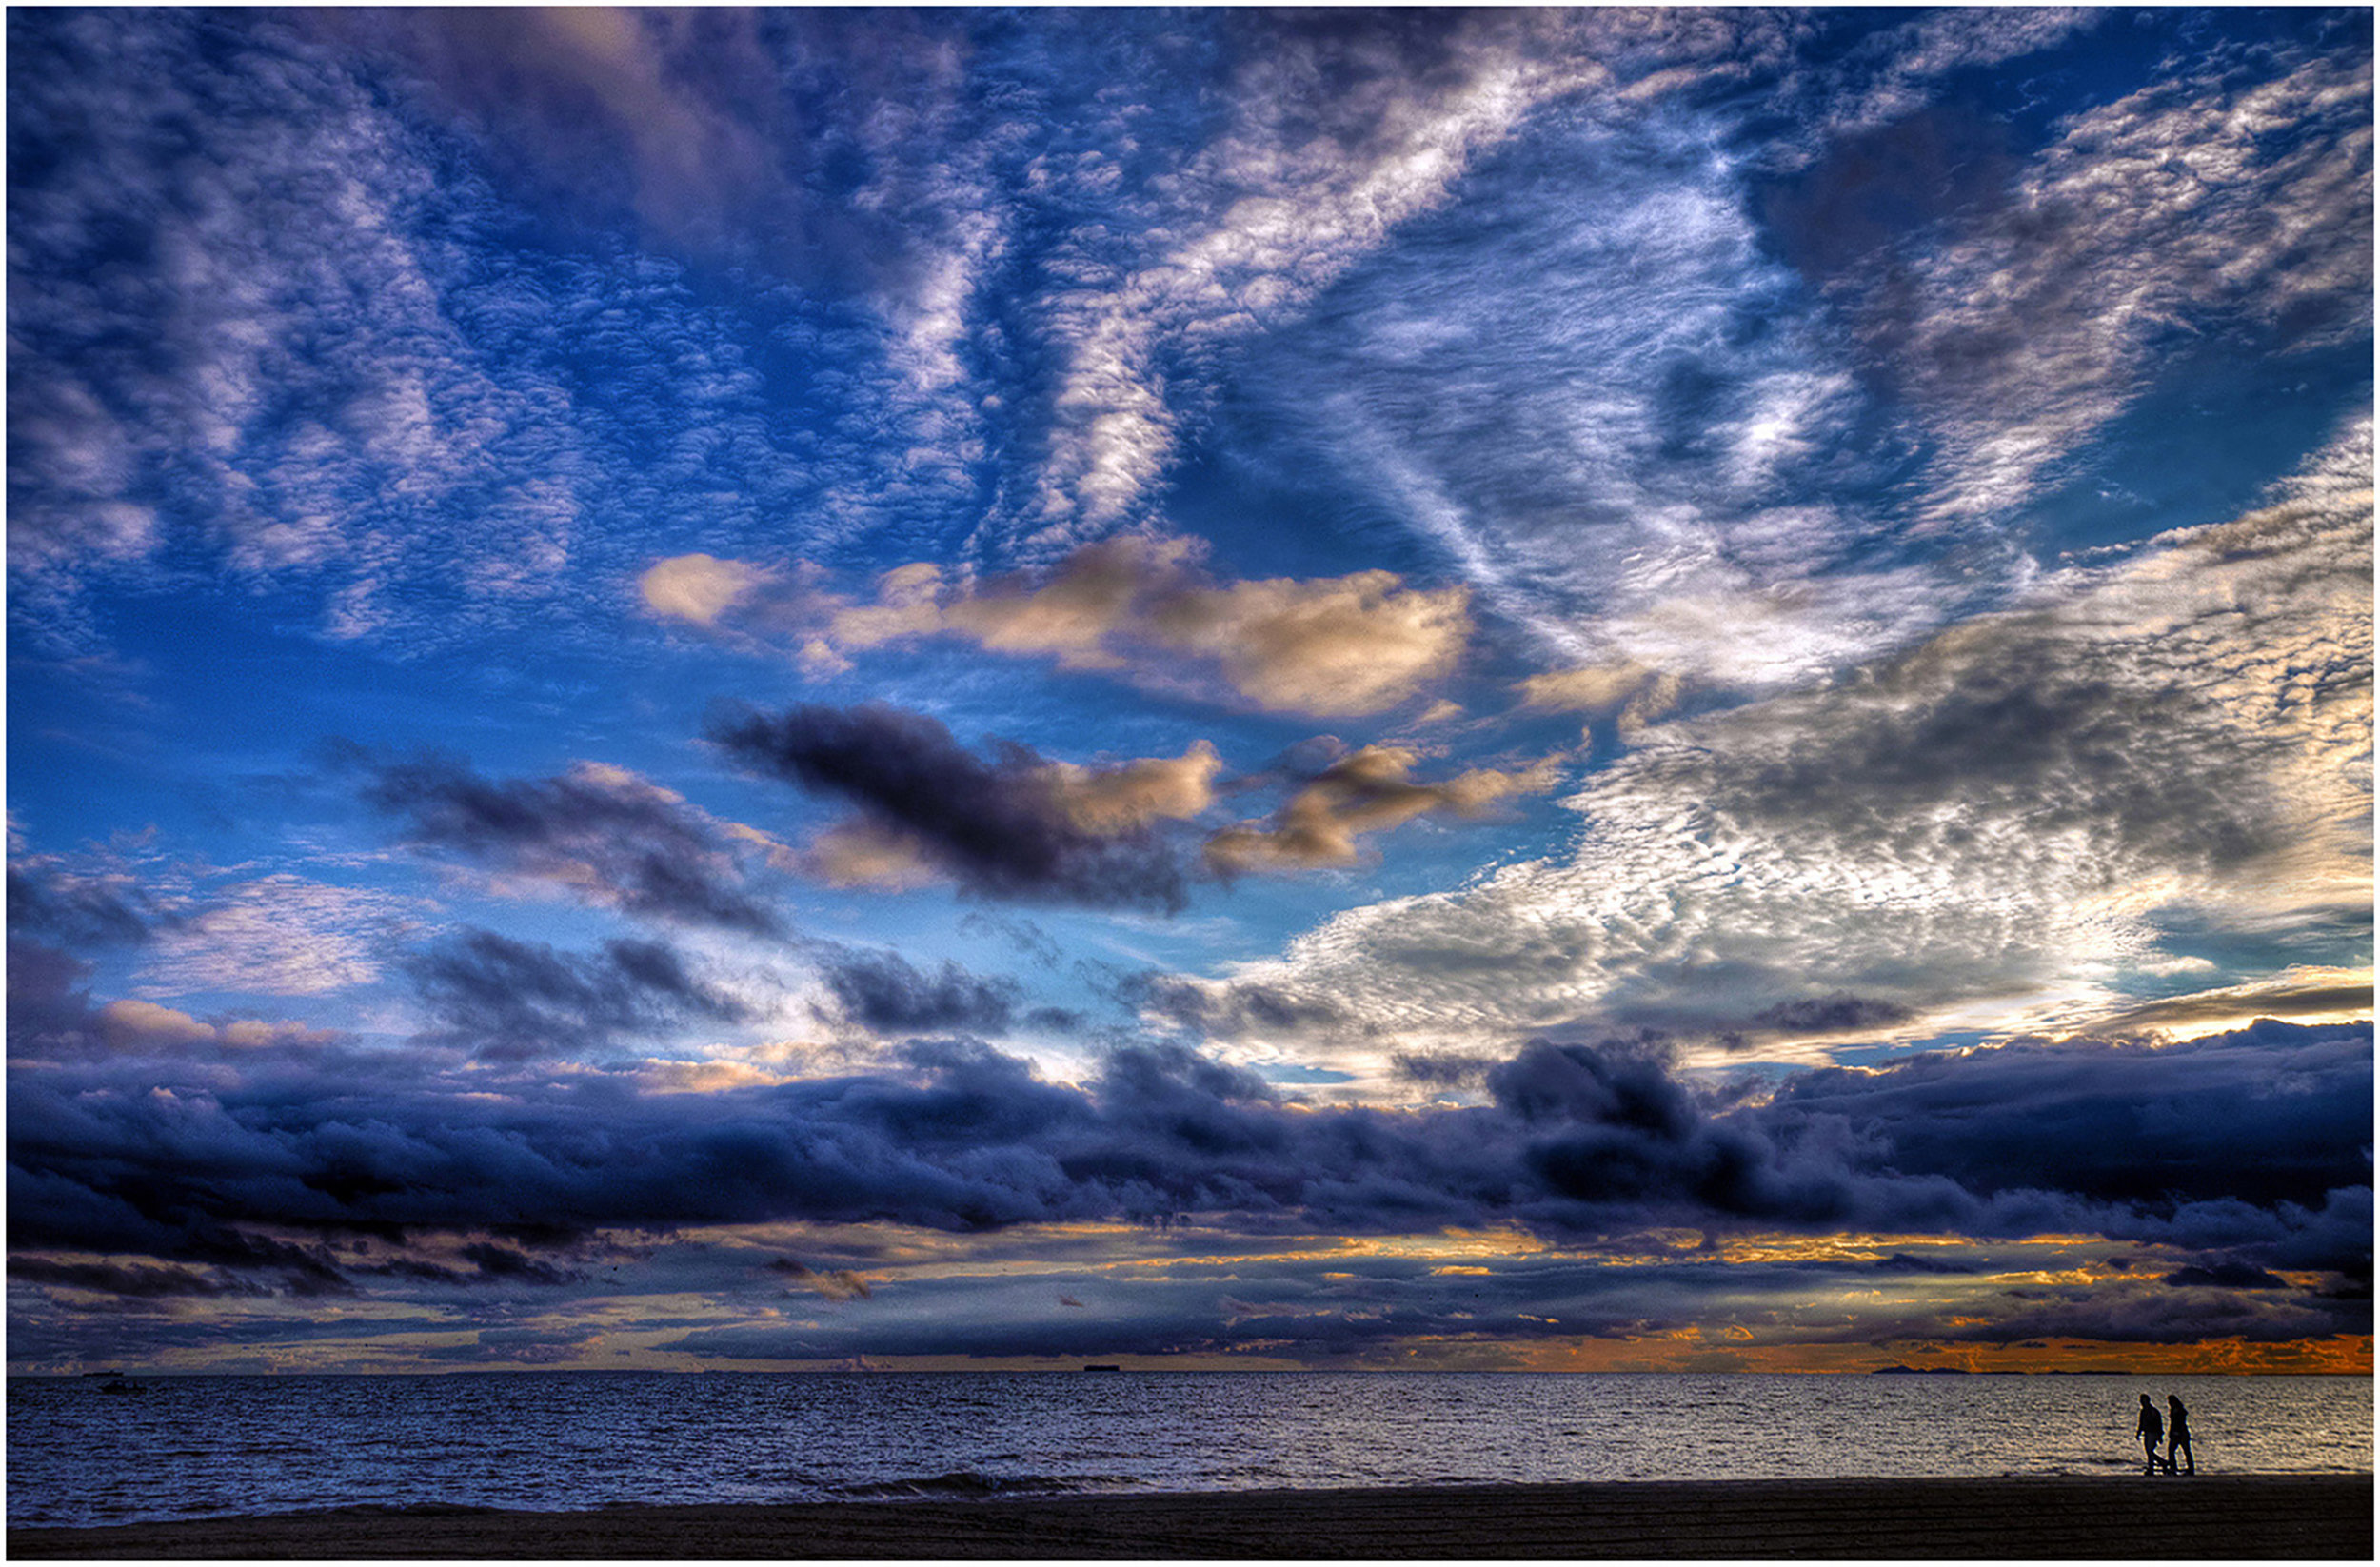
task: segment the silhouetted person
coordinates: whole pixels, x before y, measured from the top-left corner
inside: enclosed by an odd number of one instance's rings
[[[2144,1473],[2154,1474],[2161,1468],[2162,1460],[2158,1449],[2163,1438],[2163,1419],[2148,1395],[2142,1393],[2136,1431],[2144,1449],[2146,1463]]]
[[[2169,1394],[2170,1432],[2164,1468],[2168,1474],[2175,1473],[2177,1458],[2187,1458],[2189,1464],[2187,1473],[2194,1475],[2194,1454],[2192,1450],[2186,1407],[2178,1396]]]

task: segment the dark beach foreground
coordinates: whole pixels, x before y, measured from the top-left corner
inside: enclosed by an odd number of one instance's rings
[[[84,1529],[9,1529],[8,1555],[17,1558],[257,1558],[526,1557],[553,1558],[1022,1557],[2022,1557],[2371,1558],[2375,1492],[2371,1476],[2125,1477],[1612,1483],[1175,1494],[1128,1497],[770,1505],[626,1506],[570,1513],[373,1508]]]

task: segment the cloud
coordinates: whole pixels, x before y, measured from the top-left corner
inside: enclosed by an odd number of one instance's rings
[[[2101,24],[2105,14],[2091,8],[2034,8],[1933,13],[1870,33],[1829,69],[1814,72],[1815,82],[1787,84],[1785,97],[1808,96],[1810,109],[1824,134],[1836,137],[1900,119],[1927,106],[1944,79],[1961,71],[1996,65],[2050,50]]]
[[[977,977],[947,959],[932,973],[922,971],[896,952],[842,949],[828,954],[822,971],[826,986],[850,1021],[880,1034],[950,1033],[995,1034],[1006,1032],[1013,1021],[1021,988],[1014,980]]]
[[[799,1285],[830,1299],[843,1300],[870,1298],[872,1290],[865,1279],[850,1269],[817,1271],[795,1259],[776,1259],[767,1263],[768,1270],[783,1276]]]
[[[2164,1276],[2161,1282],[2179,1288],[2209,1287],[2231,1289],[2277,1290],[2290,1288],[2288,1281],[2263,1269],[2241,1263],[2221,1263],[2211,1266],[2192,1265]]]
[[[1911,1021],[1914,1015],[1910,1008],[1897,1002],[1838,993],[1831,996],[1800,999],[1776,1003],[1755,1013],[1750,1021],[1753,1027],[1789,1035],[1822,1035],[1892,1027]]]
[[[754,894],[748,858],[791,860],[789,852],[755,829],[717,820],[671,791],[621,768],[582,761],[556,778],[487,781],[454,758],[431,754],[406,761],[353,760],[370,774],[363,798],[376,808],[406,823],[407,844],[421,851],[451,850],[507,874],[527,877],[567,888],[581,898],[636,916],[759,935],[783,935],[779,913]]]
[[[275,873],[207,891],[192,910],[157,934],[143,956],[139,971],[150,984],[170,990],[318,995],[367,984],[380,977],[387,947],[415,928],[420,904],[411,899],[372,889],[331,884],[288,873]]]
[[[1267,711],[1368,715],[1397,705],[1453,670],[1470,631],[1465,587],[1411,588],[1393,573],[1377,569],[1337,578],[1217,582],[1196,565],[1191,540],[1124,537],[1084,545],[1041,580],[1021,575],[953,584],[928,562],[885,572],[874,602],[858,604],[817,587],[815,571],[776,572],[704,556],[664,559],[639,580],[649,612],[708,629],[749,625],[797,645],[806,664],[831,672],[852,652],[941,634],[960,637],[991,653],[1054,659],[1061,667],[1111,671],[1151,688],[1212,696],[1222,690]]]
[[[485,188],[471,176],[434,177],[438,154],[387,99],[273,18],[211,29],[194,19],[155,13],[108,24],[61,14],[18,28],[12,39],[27,90],[12,100],[11,138],[33,158],[10,191],[19,292],[12,367],[11,558],[19,626],[50,653],[94,634],[78,607],[85,580],[153,583],[171,570],[164,552],[184,545],[234,580],[310,585],[322,634],[354,637],[409,617],[387,594],[400,579],[453,605],[555,594],[576,517],[571,454],[539,378],[477,338],[456,293],[450,236],[471,232],[484,212]],[[508,563],[501,573],[446,572],[457,558]],[[37,407],[23,392],[28,376],[50,387]],[[86,351],[102,339],[126,345],[123,352]]]
[[[580,1359],[583,1346],[598,1335],[598,1328],[539,1323],[534,1326],[477,1329],[466,1343],[425,1346],[416,1352],[426,1360],[464,1364],[507,1363],[528,1365],[566,1364]]]
[[[1894,1167],[1940,1172],[1979,1196],[2028,1187],[2066,1192],[2090,1201],[2144,1205],[2234,1199],[2255,1204],[2317,1203],[2330,1188],[2369,1183],[2370,1104],[2355,1093],[2372,1068],[2363,1027],[2306,1028],[2267,1022],[2243,1031],[2163,1048],[2077,1041],[2061,1044],[2025,1043],[1958,1055],[1931,1054],[1882,1069],[1825,1068],[1781,1084],[1764,1117],[1769,1123],[1885,1128]]]
[[[417,1248],[445,1234],[487,1280],[550,1285],[584,1265],[584,1236],[769,1222],[836,1225],[885,1221],[970,1236],[1017,1225],[1195,1218],[1221,1233],[1362,1237],[1508,1226],[1569,1245],[1682,1228],[1711,1235],[2102,1236],[2252,1290],[2271,1287],[2238,1269],[2369,1277],[2370,1028],[2265,1026],[2170,1050],[2088,1041],[1922,1056],[1881,1070],[1789,1074],[1767,1100],[1699,1089],[1643,1044],[1537,1041],[1488,1068],[1486,1103],[1398,1113],[1293,1103],[1247,1072],[1173,1045],[1120,1047],[1082,1086],[1044,1082],[1021,1060],[954,1041],[912,1046],[906,1069],[690,1095],[645,1095],[599,1078],[525,1079],[490,1094],[481,1068],[422,1058],[369,1097],[342,1089],[353,1064],[328,1060],[190,1094],[153,1089],[163,1060],[53,1064],[12,1080],[10,1237],[22,1248],[356,1287],[355,1277],[319,1239],[375,1235]],[[2360,1308],[2341,1298],[2318,1308],[2330,1322]],[[2194,1283],[2142,1282],[2179,1301]]]
[[[26,853],[21,843],[11,843],[7,878],[7,921],[10,933],[33,937],[76,950],[140,944],[150,939],[153,915],[142,889],[128,873],[83,875],[50,859]]]
[[[19,1256],[10,1258],[7,1270],[9,1282],[88,1291],[125,1299],[150,1299],[253,1295],[267,1292],[246,1280],[223,1278],[185,1267],[62,1261],[36,1256]]]
[[[516,1249],[488,1242],[476,1242],[464,1246],[461,1255],[476,1266],[482,1280],[524,1283],[550,1287],[577,1281],[581,1276],[570,1270],[557,1267]]]
[[[1271,987],[1259,982],[1218,982],[1151,971],[1132,978],[1118,988],[1119,999],[1140,1009],[1152,1022],[1187,1028],[1204,1039],[1221,1041],[1261,1040],[1269,1036],[1310,1038],[1315,1032],[1364,1034],[1375,1032],[1357,1005],[1319,992]]]
[[[1198,741],[1180,757],[1137,759],[1098,768],[1060,761],[1052,763],[1053,781],[1064,811],[1080,825],[1093,831],[1121,831],[1167,820],[1189,821],[1203,813],[1215,801],[1214,780],[1223,764],[1210,742]]]
[[[1682,683],[1676,675],[1664,675],[1630,661],[1550,671],[1525,678],[1517,687],[1524,706],[1537,709],[1583,712],[1599,716],[1616,716],[1623,732],[1631,732],[1674,711],[1682,694]]]
[[[1424,815],[1478,816],[1501,799],[1549,790],[1559,778],[1556,758],[1518,770],[1473,769],[1438,783],[1416,782],[1408,776],[1418,755],[1402,747],[1368,745],[1339,756],[1296,792],[1267,824],[1228,826],[1210,837],[1204,852],[1208,865],[1222,872],[1349,864],[1358,861],[1357,836],[1389,829]]]
[[[1604,77],[1592,51],[1577,49],[1562,18],[1486,13],[1444,28],[1289,26],[1249,54],[1226,90],[1227,125],[1175,178],[1198,204],[1167,224],[1163,251],[1057,296],[1050,307],[1065,360],[1055,400],[1059,418],[1034,500],[1042,539],[1070,544],[1133,517],[1171,456],[1182,415],[1166,400],[1166,370],[1202,346],[1277,321],[1381,243],[1397,226],[1442,203],[1473,159],[1509,135],[1537,104]]]
[[[441,99],[492,134],[492,152],[592,216],[625,204],[666,243],[723,249],[742,225],[794,222],[799,189],[788,182],[770,145],[783,130],[775,122],[774,65],[746,16],[695,18],[628,12],[523,10],[317,18],[312,25],[335,38],[402,50]]]
[[[621,940],[605,942],[599,956],[577,956],[482,930],[467,930],[412,955],[403,965],[440,1022],[428,1040],[469,1049],[481,1060],[503,1062],[581,1055],[625,1038],[649,1037],[694,1025],[739,1022],[750,1015],[746,1003],[689,974],[677,951],[659,942]]]
[[[1180,908],[1187,898],[1176,853],[1151,824],[1203,788],[1149,788],[1145,764],[1130,764],[1121,780],[1058,768],[1026,747],[1004,742],[988,762],[963,749],[944,725],[927,716],[882,706],[841,709],[805,704],[773,717],[756,712],[716,720],[709,737],[734,760],[750,769],[860,806],[865,843],[903,853],[981,897],[1075,903],[1093,907]],[[826,846],[826,867],[848,870],[853,838],[849,834]],[[1194,753],[1188,771],[1209,770]]]
[[[2348,964],[2369,922],[2369,491],[2334,487],[2300,493],[2231,524],[2176,533],[2118,565],[2040,584],[2031,607],[1974,617],[1839,683],[1656,726],[1569,800],[1581,830],[1568,853],[1507,865],[1468,887],[1348,909],[1291,942],[1279,960],[1241,965],[1231,981],[1292,998],[1331,997],[1412,1051],[1456,1050],[1568,1026],[1718,1036],[1775,1007],[1839,995],[1907,1011],[1903,1029],[1973,1026],[2073,1028],[2121,1010],[2120,987],[2155,985],[2208,930],[2231,930],[2286,962]],[[1377,1078],[1383,1056],[1335,1030],[1296,1041],[1320,1063]]]
[[[2112,1037],[2138,1031],[2168,1031],[2183,1036],[2237,1027],[2265,1017],[2299,1022],[2343,1021],[2372,1015],[2374,993],[2370,969],[2291,967],[2270,979],[2168,997],[2120,1009],[2092,1022],[2092,1031]]]
[[[1593,101],[1533,121],[1526,155],[1497,158],[1466,179],[1463,202],[1333,288],[1328,310],[1285,326],[1250,354],[1238,382],[1262,407],[1267,451],[1282,469],[1319,467],[1375,505],[1432,555],[1457,564],[1486,623],[1556,676],[1600,671],[1602,691],[1552,680],[1533,693],[1548,705],[1618,706],[1636,694],[1650,718],[1678,701],[1678,684],[1771,689],[1800,683],[1924,633],[1966,603],[2002,589],[2005,563],[1967,560],[1952,574],[1921,553],[1880,551],[1875,482],[1883,470],[1853,358],[1757,224],[1743,163],[1712,152],[1742,132],[1730,114],[1671,103],[1619,106]]]
[[[1849,256],[1826,288],[1843,301],[1879,372],[1922,411],[1939,446],[1930,515],[1941,521],[2005,515],[2030,501],[2054,469],[2138,398],[2150,354],[2174,328],[2206,332],[2229,322],[2284,326],[2299,346],[2369,329],[2370,248],[2350,237],[2370,226],[2370,53],[2336,50],[2298,60],[2280,50],[2254,76],[2177,75],[2061,123],[2056,139],[2018,171],[2006,191],[1949,222],[1938,245],[1878,257]]]
[[[705,627],[713,626],[727,609],[748,597],[768,580],[765,572],[743,563],[698,553],[667,559],[649,567],[639,579],[639,590],[647,608],[656,615]]]

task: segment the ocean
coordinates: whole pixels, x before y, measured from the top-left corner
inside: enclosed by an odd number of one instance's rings
[[[146,1379],[141,1396],[104,1395],[96,1379],[12,1378],[8,1385],[7,1514],[10,1525],[80,1525],[374,1504],[583,1509],[617,1502],[731,1502],[1517,1481],[2118,1473],[2140,1465],[2132,1432],[2139,1393],[2184,1398],[2202,1472],[2370,1472],[2374,1387],[2370,1378],[2051,1376],[1786,1376],[1274,1373],[647,1375],[560,1372],[428,1377],[238,1377]]]

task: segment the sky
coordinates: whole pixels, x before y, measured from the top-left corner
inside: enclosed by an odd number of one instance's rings
[[[2370,10],[97,10],[15,8],[8,21],[8,1364],[12,1373],[1041,1367],[1867,1371],[1884,1367],[2370,1372],[2372,1234],[2372,22]]]

